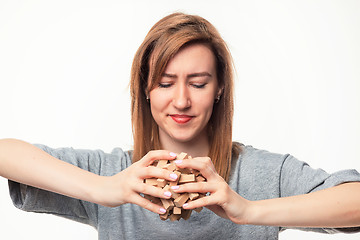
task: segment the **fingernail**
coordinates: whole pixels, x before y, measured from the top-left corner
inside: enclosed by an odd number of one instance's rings
[[[160,210],[160,214],[161,212],[162,214],[166,213],[166,210],[164,208],[160,208],[159,212]]]
[[[174,162],[177,164],[180,164],[184,161],[182,160],[175,160]]]
[[[170,152],[170,156],[172,157],[176,157],[177,156],[176,153],[172,152]]]
[[[165,194],[164,195],[167,197],[171,197],[171,192],[167,191],[163,193]]]
[[[185,203],[185,205],[184,203],[182,207],[185,208],[188,206],[188,203]]]
[[[171,186],[171,189],[175,190],[179,189],[179,186]]]
[[[171,177],[172,179],[176,180],[178,176],[174,173],[171,173],[170,175],[170,179]]]

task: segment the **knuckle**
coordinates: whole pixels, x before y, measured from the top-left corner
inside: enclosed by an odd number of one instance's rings
[[[149,166],[150,167],[145,167],[144,170],[143,169],[145,175],[148,176],[149,176],[149,175],[151,172],[151,167]]]
[[[155,167],[151,166],[147,166],[149,167],[144,168],[144,172],[145,176],[149,177],[153,175]]]
[[[210,157],[205,157],[204,160],[205,163],[208,164],[212,162]]]
[[[201,166],[203,169],[207,167],[212,165],[212,162],[210,157],[204,157],[203,159],[202,157]]]
[[[145,199],[141,202],[144,202],[142,204],[144,208],[151,210],[152,203],[150,201],[146,199]]]
[[[171,172],[168,170],[164,169],[160,169],[160,173],[164,178],[168,178],[172,172]]]
[[[138,191],[141,193],[147,193],[147,188],[146,184],[140,184],[138,188]]]
[[[200,162],[198,165],[198,169],[201,170],[205,169],[207,165],[205,162]]]
[[[200,184],[199,187],[199,191],[201,192],[205,192],[206,191],[205,188],[206,187],[205,184],[201,183],[198,184]]]
[[[145,157],[150,158],[152,158],[154,154],[154,150],[152,150],[148,152],[145,156]]]
[[[205,197],[201,199],[202,201],[204,206],[209,205],[209,201],[208,197]]]

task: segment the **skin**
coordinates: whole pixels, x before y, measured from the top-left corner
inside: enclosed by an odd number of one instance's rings
[[[159,136],[163,148],[175,152],[180,152],[184,150],[192,156],[207,156],[209,149],[209,143],[206,130],[208,122],[211,116],[215,98],[221,94],[221,90],[218,86],[215,64],[215,58],[210,48],[203,44],[193,44],[180,50],[169,62],[162,77],[159,82],[158,86],[150,91],[150,103],[152,115],[159,127]],[[191,119],[187,122],[181,121]]]
[[[4,177],[18,182],[110,207],[115,207],[127,203],[133,203],[156,213],[162,213],[164,209],[140,196],[140,193],[151,195],[156,197],[169,198],[171,193],[156,187],[144,184],[144,178],[161,178],[174,182],[170,171],[150,166],[153,161],[161,159],[173,159],[177,156],[173,152],[187,152],[195,158],[189,160],[175,161],[180,168],[190,168],[199,170],[208,182],[190,183],[174,187],[174,192],[209,192],[210,195],[182,206],[186,208],[207,207],[219,216],[239,224],[246,224],[303,227],[347,227],[360,225],[360,183],[346,183],[335,187],[305,195],[257,201],[250,201],[242,197],[230,188],[228,184],[217,173],[210,158],[206,157],[209,147],[205,132],[215,98],[222,92],[217,85],[217,80],[214,73],[214,57],[209,49],[204,45],[189,45],[184,48],[170,60],[159,86],[150,91],[150,100],[153,117],[159,125],[159,136],[165,150],[151,151],[140,160],[124,170],[113,176],[100,176],[81,169],[53,157],[32,145],[22,141],[13,139],[6,139],[0,140],[0,175]],[[170,114],[178,114],[190,116],[185,122],[178,117],[172,118]],[[196,88],[194,84],[202,83],[207,82],[204,88]],[[200,71],[210,73],[205,76],[193,76]],[[163,84],[171,84],[165,88]]]

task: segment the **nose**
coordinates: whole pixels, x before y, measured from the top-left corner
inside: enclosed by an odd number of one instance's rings
[[[186,84],[177,84],[175,88],[175,91],[173,97],[173,103],[174,107],[180,110],[184,110],[189,108],[191,105],[190,95],[188,90]]]

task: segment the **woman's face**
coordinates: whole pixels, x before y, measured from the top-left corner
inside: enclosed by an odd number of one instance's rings
[[[214,100],[220,92],[217,80],[215,58],[213,53],[207,45],[201,44],[192,44],[183,48],[169,61],[164,73],[158,84],[149,94],[152,115],[159,127],[159,134],[161,142],[167,141],[184,143],[189,142],[198,138],[207,136],[206,127],[211,116],[213,108]]]

